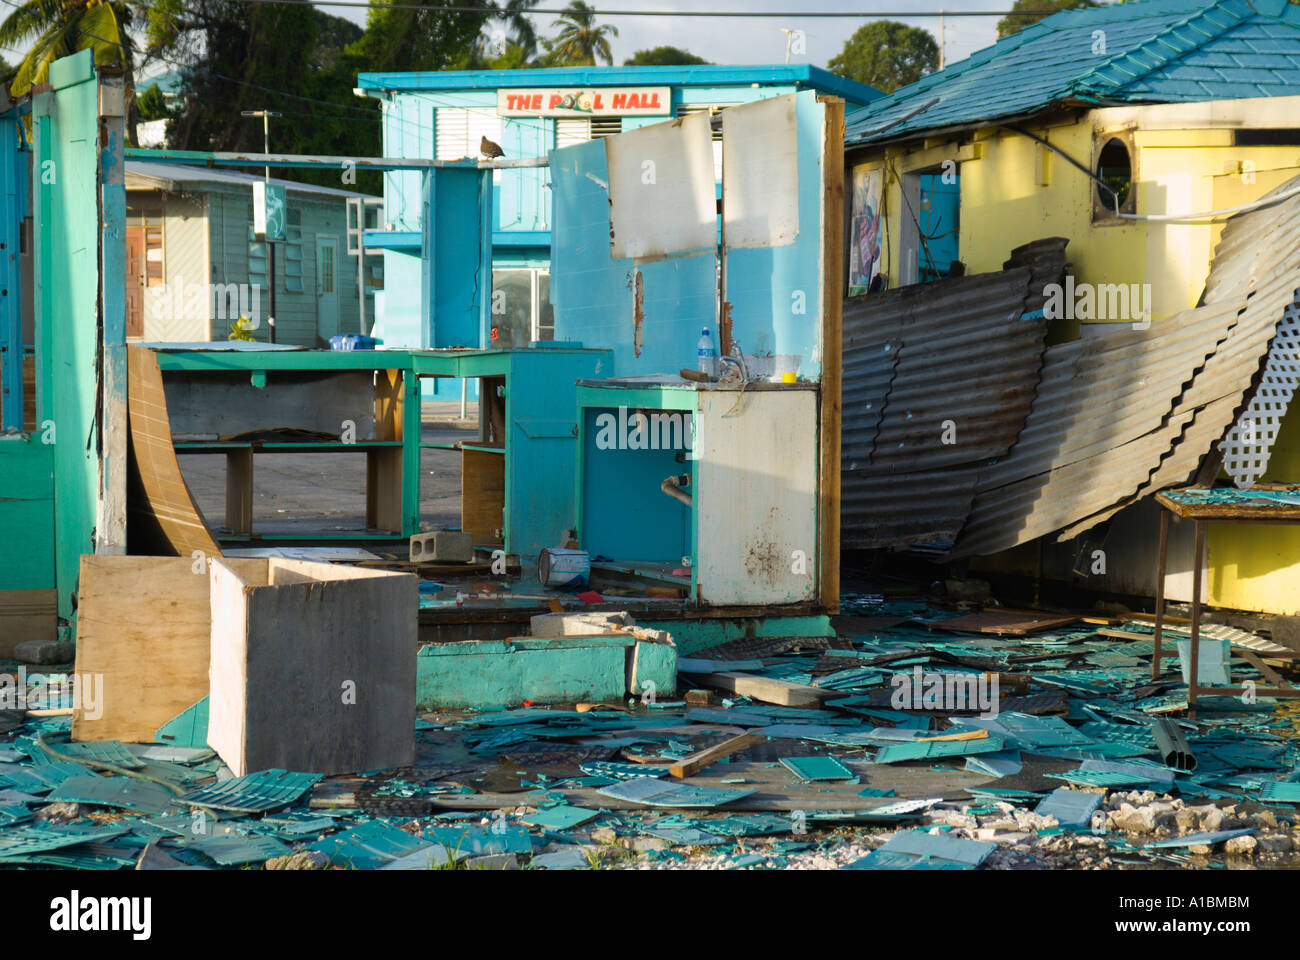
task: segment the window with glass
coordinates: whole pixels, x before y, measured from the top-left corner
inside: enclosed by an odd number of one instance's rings
[[[531,341],[554,340],[554,313],[549,296],[549,270],[542,268],[520,268],[497,269],[493,271],[493,287],[491,303],[490,347],[502,349],[526,348]]]

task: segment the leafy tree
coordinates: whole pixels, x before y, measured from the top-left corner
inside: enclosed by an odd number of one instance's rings
[[[938,68],[939,46],[929,31],[893,21],[879,20],[864,25],[852,35],[839,55],[829,61],[828,68],[833,72],[888,93],[913,82]]]
[[[164,95],[156,83],[149,86],[138,98],[137,103],[141,119],[145,121],[151,121],[165,118],[168,114],[167,102]]]
[[[481,36],[482,29],[494,13],[495,5],[485,0],[469,0],[455,5],[482,8],[471,12],[452,12],[430,9],[397,8],[381,1],[370,8],[363,37],[348,47],[348,53],[363,62],[362,70],[373,72],[448,69],[461,66],[469,52],[483,46],[489,38]],[[438,6],[443,0],[418,0],[420,6]]]
[[[613,59],[608,38],[618,36],[618,29],[611,25],[597,25],[595,21],[596,11],[582,0],[572,0],[561,17],[551,24],[561,28],[558,34],[550,43],[550,65],[559,66],[596,66],[598,58],[608,64],[613,64]]]
[[[710,64],[710,62],[683,49],[673,46],[665,45],[636,51],[631,58],[625,59],[624,66],[688,65]]]
[[[149,54],[180,65],[181,80],[177,100],[167,126],[167,146],[177,149],[263,151],[262,121],[240,116],[243,109],[269,109],[281,114],[270,121],[271,152],[336,155],[378,155],[380,151],[380,116],[377,102],[353,96],[358,71],[375,68],[353,51],[365,36],[356,25],[305,5],[246,4],[233,0],[155,0],[148,13]],[[305,169],[280,171],[277,175],[325,185],[378,192],[381,176],[372,172],[355,172],[355,184],[342,179],[340,170]]]
[[[1092,0],[1015,0],[1011,7],[1011,12],[1018,13],[1033,11],[1030,15],[1008,16],[1001,19],[997,24],[997,38],[1010,36],[1054,13],[1064,10],[1094,8],[1100,5]]]
[[[522,44],[512,41],[507,43],[505,50],[501,55],[492,59],[487,63],[490,69],[520,69],[537,65],[531,58],[528,51]]]
[[[92,50],[95,64],[121,64],[126,70],[127,93],[133,98],[132,70],[134,46],[129,31],[132,21],[132,11],[126,4],[117,0],[26,0],[9,14],[0,25],[0,45],[16,49],[30,44],[30,48],[19,65],[10,87],[11,96],[17,97],[28,92],[33,84],[47,82],[49,66],[52,61],[86,49]]]

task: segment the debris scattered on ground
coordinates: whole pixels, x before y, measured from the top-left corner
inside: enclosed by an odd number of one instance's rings
[[[1153,681],[1148,622],[1139,616],[1083,619],[1054,613],[984,616],[929,601],[846,596],[839,640],[777,643],[756,657],[754,644],[718,648],[682,661],[695,689],[714,693],[671,704],[628,702],[427,714],[415,721],[416,760],[407,768],[324,778],[310,771],[268,770],[234,778],[214,753],[201,747],[68,742],[69,716],[16,714],[0,736],[0,865],[29,869],[277,869],[1003,869],[1271,866],[1300,860],[1300,711],[1293,702],[1223,696],[1201,698],[1198,722],[1185,721],[1185,688],[1176,659]],[[1257,679],[1250,661],[1233,658],[1234,680]],[[818,691],[804,706],[789,705],[791,689]],[[734,692],[738,673],[752,696]]]

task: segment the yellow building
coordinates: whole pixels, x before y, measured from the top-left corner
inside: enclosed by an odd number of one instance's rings
[[[849,287],[869,328],[873,295],[941,278],[1001,271],[1013,249],[1051,236],[1068,239],[1066,288],[1046,294],[1046,344],[1108,336],[1197,307],[1229,212],[1251,205],[1300,172],[1300,8],[1281,1],[1149,0],[1057,14],[848,116],[846,143],[850,200]],[[1282,614],[1300,613],[1300,528],[1211,525],[1204,597],[1211,605]],[[1105,575],[1089,578],[1089,589],[1148,596],[1154,592],[1157,509],[1147,500],[1122,512],[1106,531]],[[1080,543],[1044,543],[1037,538],[982,563],[1031,575],[1078,580]],[[1263,480],[1300,481],[1300,414],[1284,416]],[[1172,565],[1167,595],[1190,600],[1191,572]],[[1190,552],[1190,535],[1176,524],[1170,557]]]

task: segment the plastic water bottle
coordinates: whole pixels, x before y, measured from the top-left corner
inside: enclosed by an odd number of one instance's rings
[[[697,347],[697,368],[699,372],[707,374],[710,378],[717,379],[717,351],[706,326],[702,331]]]

